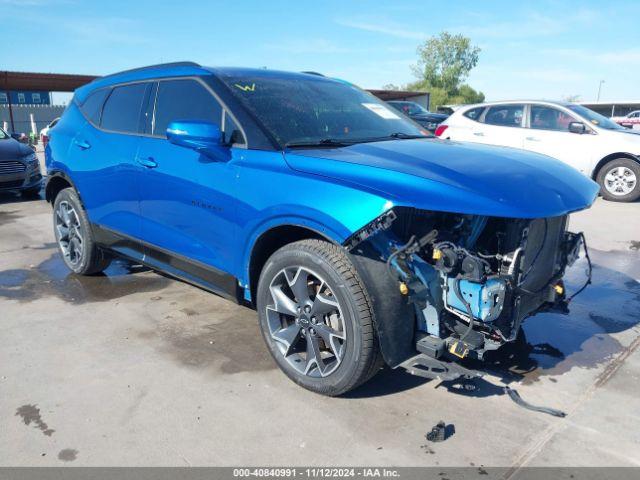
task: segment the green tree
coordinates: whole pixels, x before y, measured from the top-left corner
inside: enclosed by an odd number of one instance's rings
[[[460,34],[453,35],[447,32],[442,32],[437,36],[432,37],[417,48],[419,59],[413,70],[418,80],[406,86],[410,89],[428,91],[431,96],[431,104],[434,108],[446,104],[469,103],[476,103],[484,101],[484,93],[475,90],[464,82],[468,77],[470,71],[478,64],[480,48],[472,45],[470,39]]]

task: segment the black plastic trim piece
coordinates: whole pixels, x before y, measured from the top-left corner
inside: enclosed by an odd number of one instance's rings
[[[211,292],[240,303],[242,299],[240,288],[236,277],[228,273],[151,244],[97,224],[92,224],[92,229],[96,242],[102,247],[118,254],[132,259],[152,269],[192,284]]]

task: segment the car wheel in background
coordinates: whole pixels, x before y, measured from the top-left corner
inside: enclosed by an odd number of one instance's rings
[[[622,202],[630,202],[640,198],[640,163],[626,158],[621,158],[610,161],[602,167],[597,176],[597,180],[601,188],[601,193],[604,198],[608,200]]]
[[[279,367],[296,383],[315,392],[331,396],[343,394],[370,379],[383,366],[373,325],[372,314],[366,291],[352,263],[340,248],[328,242],[319,240],[303,240],[282,247],[270,257],[262,271],[258,285],[257,304],[261,328],[266,344]]]
[[[108,267],[110,261],[100,249],[96,246],[88,220],[77,195],[73,188],[66,188],[59,192],[55,199],[53,210],[54,233],[59,250],[67,267],[75,273],[83,275],[89,275],[101,272]]]

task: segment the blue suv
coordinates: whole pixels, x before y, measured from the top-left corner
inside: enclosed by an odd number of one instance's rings
[[[210,68],[187,62],[142,68],[106,76],[79,89],[52,134],[46,152],[48,175],[45,198],[52,203],[55,236],[66,265],[76,274],[89,275],[105,270],[113,256],[122,256],[257,309],[264,340],[279,367],[300,386],[327,395],[340,395],[370,379],[385,364],[429,377],[453,378],[469,372],[456,360],[463,358],[483,359],[487,353],[515,339],[523,319],[547,308],[562,309],[568,300],[561,277],[585,245],[583,235],[567,232],[568,214],[591,206],[599,186],[568,166],[550,158],[520,151],[439,140],[365,91],[349,83],[317,74],[234,68]]]

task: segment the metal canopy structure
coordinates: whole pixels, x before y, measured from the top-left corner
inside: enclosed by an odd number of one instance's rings
[[[0,89],[4,91],[17,90],[34,90],[47,91],[72,92],[79,87],[88,83],[97,78],[97,76],[68,74],[37,73],[27,72],[22,72],[0,71]]]
[[[0,71],[0,91],[7,92],[10,119],[12,132],[15,129],[14,122],[10,91],[24,90],[28,91],[30,90],[66,92],[72,92],[81,86],[90,82],[99,77],[88,75],[64,74],[43,73]]]

